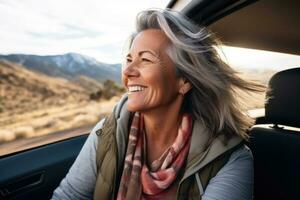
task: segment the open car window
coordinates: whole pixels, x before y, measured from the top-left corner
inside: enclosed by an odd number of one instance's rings
[[[282,53],[262,50],[255,49],[251,49],[236,47],[222,45],[220,49],[220,55],[223,59],[226,62],[238,72],[239,72],[241,77],[244,78],[255,81],[267,86],[270,79],[274,74],[280,71],[300,66],[300,56],[298,55]],[[247,107],[253,117],[258,116],[264,115],[262,108],[264,108],[265,100],[265,93],[254,94],[254,98],[251,98],[251,101],[247,100]]]
[[[92,127],[104,116],[111,111],[114,104],[124,92],[121,82],[121,67],[123,48],[127,38],[134,29],[135,16],[140,11],[150,7],[165,8],[169,0],[156,0],[134,1],[128,2],[115,0],[107,2],[92,0],[85,1],[57,0],[41,1],[37,0],[13,1],[0,1],[0,21],[1,25],[0,38],[0,156],[76,136],[89,133]]]

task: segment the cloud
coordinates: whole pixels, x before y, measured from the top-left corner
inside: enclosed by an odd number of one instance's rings
[[[42,38],[52,40],[60,40],[75,39],[86,38],[84,37],[91,38],[96,38],[104,34],[102,32],[95,30],[88,29],[82,28],[78,26],[67,24],[62,24],[64,28],[64,30],[62,31],[55,31],[47,32],[49,31],[39,32],[34,32],[30,31],[26,33],[33,37],[38,39]]]
[[[97,0],[42,0],[12,0],[6,1],[0,0],[0,22],[1,26],[0,33],[0,53],[21,53],[30,54],[49,55],[71,52],[83,53],[93,57],[103,62],[113,63],[120,62],[122,58],[122,46],[128,36],[133,30],[135,17],[138,12],[149,7],[165,7],[169,0],[132,0],[128,1],[116,0],[105,1]]]

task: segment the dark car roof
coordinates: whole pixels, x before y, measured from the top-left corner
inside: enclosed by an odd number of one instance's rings
[[[242,47],[266,50],[300,55],[300,14],[299,10],[300,6],[300,1],[294,0],[289,0],[285,1],[279,0],[262,0],[258,1],[248,0],[239,0],[235,1],[231,0],[193,0],[180,11],[198,23],[209,26],[226,45]],[[173,1],[168,5],[171,9],[180,1]]]

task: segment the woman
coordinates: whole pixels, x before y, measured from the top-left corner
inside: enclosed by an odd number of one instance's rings
[[[236,99],[237,92],[242,90],[247,92],[260,91],[261,86],[241,80],[232,69],[220,59],[215,48],[217,44],[211,33],[193,24],[178,13],[167,10],[146,10],[138,15],[136,32],[132,37],[129,50],[122,71],[124,85],[128,92],[115,107],[111,115],[97,124],[91,133],[78,157],[65,178],[54,192],[53,199],[156,199],[239,199],[252,199],[253,172],[251,152],[242,144],[248,137],[246,130],[251,124],[251,120],[245,115]]]

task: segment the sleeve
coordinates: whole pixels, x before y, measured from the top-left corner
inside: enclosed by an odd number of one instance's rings
[[[98,142],[98,138],[96,132],[99,128],[103,127],[104,119],[95,126],[88,137],[79,154],[66,176],[61,182],[59,186],[55,190],[51,199],[54,200],[81,200],[92,199],[97,176],[96,155],[97,146]]]
[[[214,178],[211,179],[202,197],[202,200],[252,200],[253,190],[253,159],[251,151],[245,146],[233,152],[228,162],[221,169]]]

